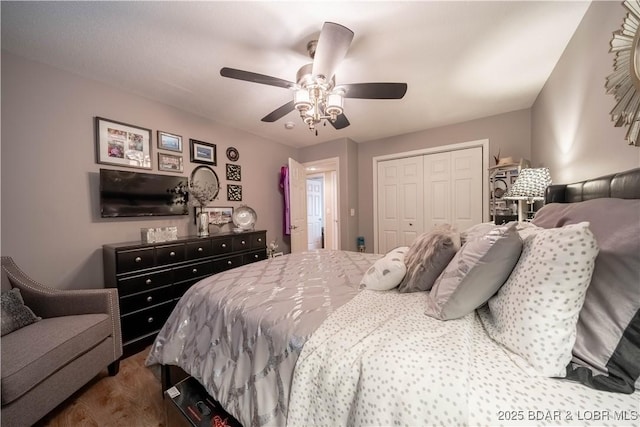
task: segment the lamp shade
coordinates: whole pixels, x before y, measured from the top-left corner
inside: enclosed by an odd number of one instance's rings
[[[503,199],[509,199],[513,200],[524,199],[543,200],[546,188],[552,183],[549,170],[548,168],[526,168],[521,170],[515,182],[508,191],[504,194]]]

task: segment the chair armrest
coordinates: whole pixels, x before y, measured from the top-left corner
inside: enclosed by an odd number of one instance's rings
[[[21,270],[10,257],[2,256],[2,267],[13,287],[19,288],[25,303],[36,315],[45,318],[74,315],[103,313],[109,315],[112,326],[112,334],[117,347],[122,348],[120,317],[118,297],[118,291],[114,288],[100,289],[66,290],[57,289],[46,286],[32,279]]]

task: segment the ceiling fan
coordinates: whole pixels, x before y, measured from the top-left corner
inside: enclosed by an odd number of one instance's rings
[[[354,35],[353,31],[341,25],[325,21],[318,39],[307,43],[307,50],[314,62],[302,66],[297,73],[296,82],[256,73],[225,67],[220,70],[220,76],[294,90],[293,99],[262,118],[263,122],[274,122],[297,109],[306,125],[317,134],[316,124],[328,121],[336,129],[343,129],[350,124],[344,113],[343,103],[345,98],[370,99],[402,99],[407,90],[407,83],[361,83],[336,85],[334,71],[347,52]]]

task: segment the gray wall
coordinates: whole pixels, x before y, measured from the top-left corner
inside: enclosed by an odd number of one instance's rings
[[[365,237],[367,252],[373,252],[373,158],[378,156],[484,139],[489,139],[490,161],[500,150],[500,157],[512,156],[516,161],[521,158],[530,159],[530,110],[526,109],[471,121],[378,140],[358,145],[358,152],[359,226],[359,234]]]
[[[534,163],[549,166],[553,181],[557,183],[567,183],[640,166],[640,148],[627,145],[624,139],[627,128],[615,128],[608,112],[615,106],[614,96],[606,94],[605,85],[606,77],[612,72],[614,55],[608,52],[612,32],[621,28],[626,13],[620,2],[593,2],[532,108],[532,137],[531,150]]]
[[[99,116],[153,129],[153,173],[157,173],[156,131],[161,130],[182,135],[185,172],[187,176],[197,164],[190,163],[188,139],[193,138],[216,144],[218,165],[213,168],[221,180],[222,188],[216,206],[238,206],[242,203],[226,201],[225,152],[227,147],[235,146],[241,155],[238,162],[242,167],[243,203],[253,207],[258,214],[257,229],[266,229],[268,241],[276,237],[282,242],[282,226],[283,200],[279,187],[279,170],[289,157],[295,157],[297,150],[181,111],[57,69],[2,52],[2,164],[1,249],[3,255],[10,255],[34,279],[59,288],[98,288],[103,286],[102,244],[140,240],[140,227],[178,226],[179,235],[194,235],[193,213],[188,217],[159,217],[155,219],[101,219],[99,213],[98,188],[98,172],[101,167],[112,168],[118,167],[96,164],[95,159],[93,116]]]

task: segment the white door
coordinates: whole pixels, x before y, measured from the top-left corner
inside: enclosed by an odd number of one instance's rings
[[[451,184],[452,194],[451,213],[451,222],[459,231],[463,231],[474,225],[482,222],[482,204],[483,200],[482,189],[483,178],[482,171],[482,147],[475,147],[467,149],[455,151],[451,152],[451,165],[452,171]]]
[[[445,152],[422,156],[424,163],[424,188],[425,192],[424,205],[424,230],[428,231],[439,225],[450,223],[451,213],[451,190],[450,179],[451,173],[450,156],[450,152]]]
[[[288,161],[290,186],[289,184],[290,193],[289,198],[290,203],[291,239],[291,253],[297,253],[307,250],[307,220],[306,197],[306,172],[304,166],[289,157]]]
[[[423,229],[423,167],[422,156],[408,158],[391,160],[378,163],[378,220],[379,224],[378,241],[378,249],[379,253],[386,253],[397,246],[409,246]]]
[[[308,238],[308,249],[311,250],[323,248],[323,194],[323,177],[315,177],[313,178],[307,178],[307,216]]]
[[[324,234],[325,248],[336,250],[339,249],[338,245],[339,241],[338,232],[339,227],[337,195],[337,175],[336,171],[324,172],[324,198],[325,216],[324,220],[325,232]]]
[[[482,222],[482,198],[483,168],[482,147],[471,148],[383,161],[378,162],[377,177],[377,250],[381,253],[385,253],[397,246],[409,246],[419,234],[432,230],[436,226],[444,224],[452,224],[460,231],[464,231],[471,226]]]
[[[428,231],[439,225],[450,224],[462,232],[471,226],[482,222],[482,185],[483,181],[482,168],[482,147],[474,147],[466,149],[428,155],[424,155],[425,206],[425,231]]]

